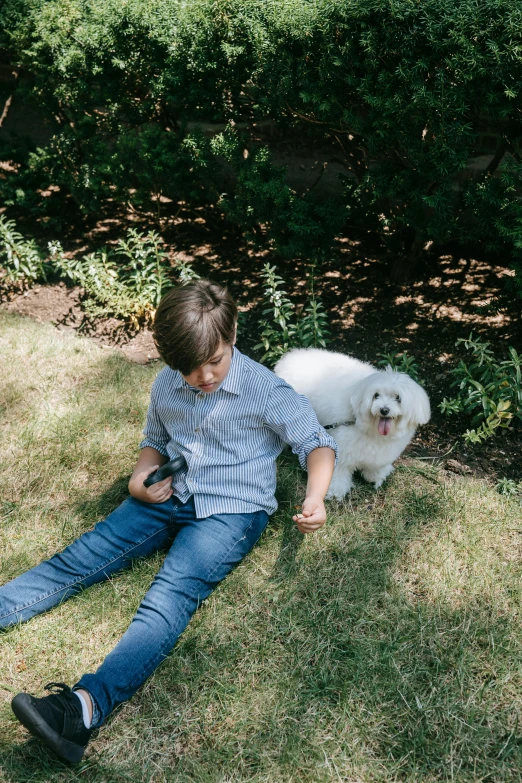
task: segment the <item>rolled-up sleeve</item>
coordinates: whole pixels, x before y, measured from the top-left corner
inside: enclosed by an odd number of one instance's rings
[[[168,431],[162,422],[158,414],[156,405],[157,391],[154,384],[151,391],[151,396],[144,432],[145,438],[140,442],[139,447],[141,449],[145,447],[152,447],[165,456],[169,456],[167,448],[170,438]]]
[[[314,411],[309,401],[305,396],[297,394],[293,388],[283,383],[274,387],[269,395],[264,413],[265,424],[278,434],[282,440],[291,446],[292,450],[297,456],[302,467],[306,470],[308,454],[316,448],[327,447],[333,449],[337,463],[338,449],[335,441],[320,424]]]

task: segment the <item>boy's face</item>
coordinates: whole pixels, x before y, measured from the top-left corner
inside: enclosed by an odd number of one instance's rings
[[[189,375],[183,376],[186,382],[192,386],[206,393],[211,393],[217,390],[227,375],[231,364],[233,345],[221,342],[213,356],[204,364],[192,371]]]

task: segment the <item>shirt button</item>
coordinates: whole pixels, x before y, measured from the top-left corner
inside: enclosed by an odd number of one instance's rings
[[[197,433],[200,432],[200,428],[199,427],[195,429],[196,434]]]

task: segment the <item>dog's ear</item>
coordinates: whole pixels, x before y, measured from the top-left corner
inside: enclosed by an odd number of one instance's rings
[[[357,420],[360,424],[364,421],[367,421],[369,416],[369,405],[366,399],[367,395],[367,383],[365,378],[351,387],[350,392],[346,399],[347,407],[346,413],[348,420]]]
[[[406,402],[405,409],[403,414],[410,422],[414,426],[426,424],[429,420],[431,415],[431,410],[428,396],[422,387],[410,378],[407,386],[407,399],[402,402]]]

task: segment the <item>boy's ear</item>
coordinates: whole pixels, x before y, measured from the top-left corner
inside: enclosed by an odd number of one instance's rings
[[[235,345],[237,337],[237,320],[235,323],[234,331],[234,335],[233,342],[232,344]]]

